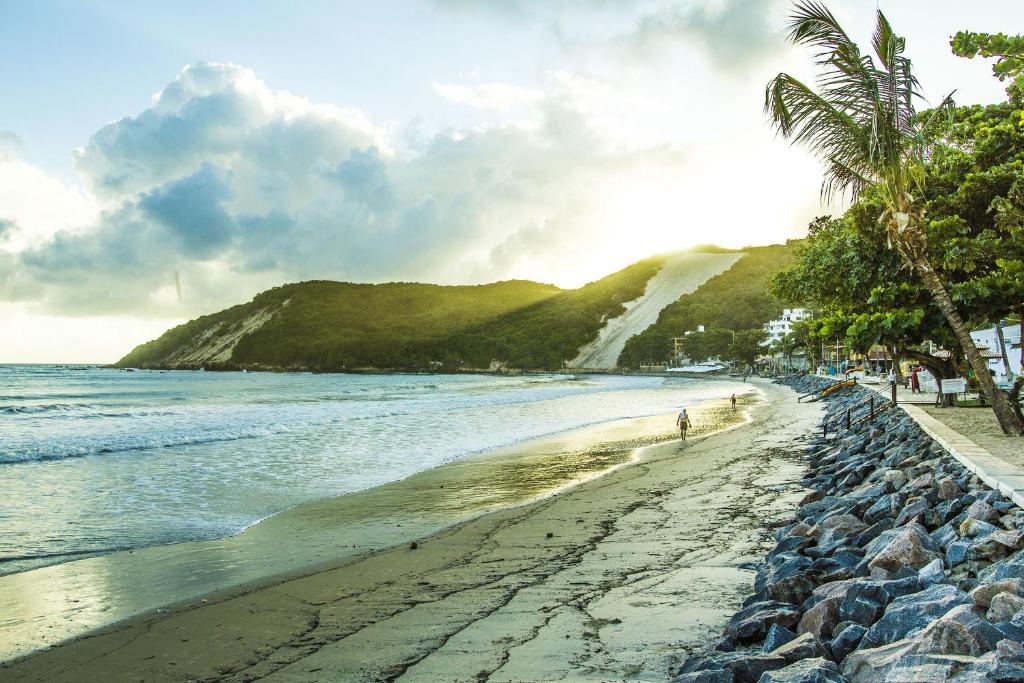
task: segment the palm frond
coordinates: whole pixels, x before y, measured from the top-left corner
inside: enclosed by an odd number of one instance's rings
[[[850,192],[852,198],[855,202],[859,197],[861,192],[878,180],[871,177],[871,170],[866,168],[859,170],[837,158],[833,157],[829,162],[825,174],[821,191],[822,198],[828,200],[835,196]]]
[[[823,3],[812,0],[799,0],[795,5],[794,11],[790,18],[788,37],[794,44],[815,46],[821,48],[820,57],[826,57],[830,55],[840,46],[853,44],[834,16]]]
[[[783,136],[809,147],[827,166],[822,192],[826,197],[847,190],[856,195],[869,183],[881,183],[888,188],[884,196],[902,197],[915,182],[911,175],[926,153],[922,127],[914,108],[915,98],[920,97],[920,86],[913,74],[911,60],[905,56],[906,40],[896,34],[883,12],[878,12],[872,44],[875,57],[862,53],[821,0],[799,0],[790,19],[788,36],[793,43],[816,47],[815,61],[821,68],[814,91],[786,74],[780,74],[767,85],[765,108],[775,126]]]
[[[851,188],[856,195],[863,185],[870,182],[867,178],[878,175],[871,170],[871,135],[849,112],[829,101],[798,80],[786,74],[780,74],[766,87],[765,110],[782,135],[810,148],[836,172],[827,177],[822,189],[822,194],[828,197]]]

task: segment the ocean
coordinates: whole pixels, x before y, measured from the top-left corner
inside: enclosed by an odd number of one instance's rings
[[[230,536],[275,513],[309,501],[354,492],[399,479],[446,462],[574,428],[626,418],[663,414],[737,391],[736,382],[614,375],[365,375],[167,371],[128,371],[86,366],[0,365],[0,575],[120,550]]]

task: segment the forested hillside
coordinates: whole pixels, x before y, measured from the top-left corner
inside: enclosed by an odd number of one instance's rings
[[[123,367],[177,367],[306,369],[332,371],[371,368],[392,369],[459,368],[487,368],[494,359],[512,368],[553,369],[598,333],[605,320],[623,313],[623,303],[638,297],[665,260],[660,256],[641,261],[618,272],[572,291],[530,281],[509,281],[477,286],[444,286],[414,283],[362,284],[316,281],[285,285],[261,293],[250,302],[175,327],[157,339],[138,347],[116,364]]]
[[[737,331],[761,328],[763,324],[781,313],[783,305],[769,294],[769,285],[774,275],[790,265],[797,241],[791,241],[786,244],[746,248],[746,255],[728,270],[710,279],[692,293],[683,296],[663,309],[656,323],[628,341],[619,358],[619,367],[636,367],[649,361],[664,362],[672,351],[672,338],[703,325],[708,329],[720,329]]]

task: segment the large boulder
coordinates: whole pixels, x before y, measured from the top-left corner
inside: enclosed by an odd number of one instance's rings
[[[717,669],[719,670],[708,670],[681,674],[671,679],[671,683],[734,683],[734,677],[732,671]]]
[[[833,659],[838,662],[842,662],[844,658],[858,646],[863,636],[866,632],[867,628],[859,624],[851,624],[838,631],[829,644]]]
[[[877,683],[884,680],[889,671],[904,657],[908,654],[913,644],[910,640],[901,640],[880,647],[870,648],[859,648],[850,654],[843,660],[842,671],[851,683]]]
[[[991,565],[979,571],[978,576],[979,580],[984,583],[1010,578],[1024,578],[1024,551],[1019,551],[1009,557],[997,563]]]
[[[890,595],[885,589],[882,582],[874,581],[861,581],[850,587],[839,608],[839,618],[843,621],[848,621],[866,626],[870,626],[880,618],[890,600]]]
[[[985,671],[991,668],[992,653],[979,658],[964,655],[942,654],[918,654],[913,651],[915,644],[914,640],[901,640],[877,648],[859,649],[847,656],[843,663],[842,670],[850,683],[878,683],[882,682],[905,683],[938,683],[944,681],[960,681],[964,683],[979,683],[984,680]]]
[[[942,616],[955,607],[974,603],[968,595],[956,587],[946,584],[936,584],[920,592],[896,598],[890,603],[881,619],[869,628],[863,639],[861,647],[872,648],[906,638],[910,634],[924,628],[933,620]]]
[[[915,572],[939,557],[935,544],[924,528],[914,522],[905,526],[882,533],[879,537],[870,543],[866,549],[866,557],[872,557],[867,566],[874,576],[881,572],[883,579],[896,574],[901,568],[909,568]]]
[[[809,597],[814,587],[803,573],[811,564],[813,560],[793,552],[782,552],[770,558],[757,574],[754,585],[755,593],[775,601],[793,604],[799,604]]]
[[[827,656],[827,652],[822,643],[813,633],[804,633],[793,640],[771,651],[772,655],[783,657],[789,664],[799,660]]]
[[[839,611],[841,600],[835,597],[822,600],[806,611],[800,620],[797,631],[798,634],[812,634],[820,640],[829,640],[832,636],[833,628],[840,622]]]
[[[840,672],[836,664],[824,658],[814,658],[800,661],[781,669],[763,674],[757,683],[848,683],[848,679]]]
[[[785,659],[770,653],[754,652],[742,652],[714,653],[707,655],[690,658],[684,663],[680,675],[710,672],[723,672],[725,676],[732,676],[731,680],[737,683],[755,683],[765,671],[777,670],[788,665]],[[700,681],[700,677],[694,677],[690,681]]]
[[[1024,610],[1024,599],[1012,593],[1005,592],[995,595],[992,599],[986,614],[986,619],[993,623],[997,623],[1011,620],[1017,614]]]
[[[973,589],[969,595],[974,602],[981,607],[988,608],[993,598],[1000,593],[1010,593],[1019,596],[1024,596],[1024,578],[1009,578],[982,584]]]
[[[999,630],[976,614],[974,606],[965,604],[954,608],[932,622],[913,638],[916,642],[914,652],[918,654],[950,654],[967,655],[976,657],[992,650],[1003,637]]]
[[[920,498],[915,501],[906,505],[898,514],[894,522],[894,527],[900,527],[912,521],[916,521],[920,522],[931,507],[928,501],[924,498]]]
[[[987,674],[988,680],[1010,683],[1024,683],[1024,645],[1005,638],[997,644],[994,666]]]
[[[773,624],[768,631],[761,650],[765,652],[770,652],[790,642],[796,638],[796,634],[790,630],[777,624]]]
[[[865,529],[868,525],[852,514],[839,514],[825,519],[820,522],[809,530],[808,535],[815,537],[823,536],[825,532],[830,531],[837,536],[845,536],[856,535]]]
[[[726,634],[739,643],[748,643],[762,640],[772,625],[777,624],[789,628],[795,626],[801,619],[801,612],[795,605],[768,600],[756,602],[743,608],[733,616],[726,628]]]

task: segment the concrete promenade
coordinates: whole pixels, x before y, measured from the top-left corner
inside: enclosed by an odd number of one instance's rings
[[[957,460],[989,486],[999,491],[1019,506],[1024,507],[1024,438],[1003,436],[990,408],[935,408],[935,392],[913,394],[908,388],[897,386],[897,406],[903,410],[930,436],[941,445]],[[875,390],[887,399],[891,399],[891,389],[886,383],[874,384],[860,384],[866,388]],[[829,379],[838,380],[833,376],[818,375]]]

